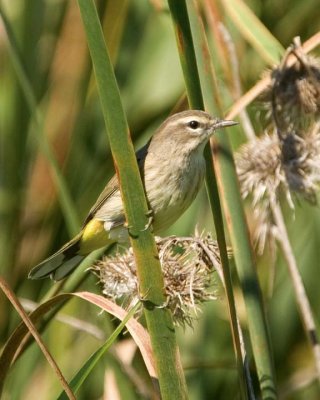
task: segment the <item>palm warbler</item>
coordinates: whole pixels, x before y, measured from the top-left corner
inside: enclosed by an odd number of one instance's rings
[[[217,119],[202,111],[191,110],[175,114],[164,121],[147,144],[137,152],[137,158],[148,202],[153,216],[152,223],[154,232],[157,233],[174,223],[190,205],[196,196],[203,181],[205,173],[205,160],[203,154],[204,147],[212,135],[217,129],[235,125],[235,121],[221,120]],[[74,270],[90,252],[106,245],[128,240],[128,233],[125,224],[125,217],[119,187],[116,175],[109,182],[90,211],[79,234],[66,244],[54,254],[32,269],[28,278],[38,279],[50,276],[54,280],[62,279]]]

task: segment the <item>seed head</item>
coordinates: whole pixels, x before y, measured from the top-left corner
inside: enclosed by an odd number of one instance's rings
[[[259,252],[262,254],[266,240],[272,238],[274,227],[271,210],[272,204],[278,201],[281,195],[285,197],[290,207],[294,210],[293,194],[301,196],[314,205],[316,201],[316,194],[320,181],[320,134],[319,125],[315,125],[312,130],[307,132],[303,138],[299,135],[288,135],[282,142],[276,133],[270,135],[266,134],[247,143],[241,147],[236,155],[235,160],[243,198],[250,198],[253,210],[253,214],[256,224],[254,236]]]
[[[216,266],[221,265],[217,243],[209,236],[198,238],[194,237],[186,238],[170,237],[156,240],[165,283],[166,305],[171,311],[175,323],[183,326],[187,325],[191,326],[195,314],[199,309],[201,303],[215,298],[213,289],[214,281],[212,274]],[[121,254],[117,254],[113,257],[106,257],[92,268],[98,274],[103,288],[103,294],[114,301],[120,300],[125,307],[129,307],[139,298],[138,281],[132,248]],[[139,312],[141,314],[142,306]]]
[[[301,135],[308,130],[313,123],[319,119],[320,113],[320,59],[305,54],[299,44],[294,43],[287,51],[280,65],[279,65],[269,72],[271,79],[271,83],[266,89],[261,97],[265,102],[272,116],[281,136],[285,136],[288,132]],[[290,55],[296,58],[294,64],[290,65],[288,61]]]
[[[294,210],[293,194],[301,196],[314,205],[316,201],[316,193],[320,179],[320,60],[305,54],[302,49],[299,38],[295,38],[293,45],[289,47],[280,65],[269,72],[271,83],[262,96],[266,104],[271,123],[270,128],[271,134],[266,133],[241,147],[236,157],[236,162],[243,198],[251,197],[256,225],[254,236],[261,253],[268,237],[272,243],[274,224],[271,211],[276,202],[284,195],[290,207]]]

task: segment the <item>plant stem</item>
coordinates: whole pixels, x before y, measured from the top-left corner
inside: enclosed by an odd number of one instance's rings
[[[225,242],[219,198],[220,194],[232,245],[238,274],[240,280],[246,307],[250,335],[260,386],[262,399],[277,399],[276,391],[273,361],[266,320],[263,305],[261,292],[256,273],[252,250],[235,168],[231,148],[227,134],[217,132],[215,136],[215,146],[213,146],[213,159],[215,175],[217,179],[216,183],[212,166],[212,159],[207,148],[206,153],[207,160],[207,184],[210,201],[213,211],[222,261],[224,257]],[[196,60],[193,41],[188,17],[187,8],[185,0],[169,0],[169,6],[174,20],[182,68],[184,72],[189,100],[192,107],[197,108],[203,108],[203,104],[197,62],[201,63],[202,89],[205,98],[205,102],[211,113],[221,110],[219,94],[214,81],[214,77],[206,42],[197,40],[197,48],[203,50],[206,63]],[[225,278],[226,286],[230,285],[230,290],[232,293],[232,286],[229,268]],[[243,373],[239,370],[239,380],[243,382]],[[201,35],[194,30],[194,40]],[[240,364],[241,356],[237,350],[237,360]],[[239,335],[236,333],[238,343],[235,347],[239,346]],[[232,324],[236,324],[236,318],[232,319]],[[242,383],[242,397],[245,395]],[[229,303],[232,304],[233,293]],[[189,8],[193,2],[188,2]],[[192,15],[196,14],[194,7]],[[233,327],[233,334],[237,328]],[[219,194],[217,189],[218,182]]]
[[[291,246],[284,220],[279,202],[271,202],[272,211],[273,217],[277,227],[278,232],[276,233],[276,237],[284,256],[293,285],[295,297],[303,324],[305,332],[313,354],[316,368],[318,381],[320,382],[320,345],[316,327],[311,308],[297,263],[294,255]]]
[[[175,332],[170,311],[161,305],[165,304],[164,291],[164,283],[156,246],[154,238],[149,228],[145,228],[148,224],[148,209],[143,187],[126,119],[122,105],[119,91],[99,20],[93,0],[78,0],[79,5],[94,68],[99,95],[107,132],[120,186],[126,219],[130,235],[130,239],[135,259],[140,288],[140,295],[144,302],[146,320],[152,344],[157,370],[161,394],[163,399],[187,399],[186,385],[175,336]]]
[[[242,398],[247,398],[244,368],[244,360],[242,356],[241,344],[238,329],[238,324],[232,287],[232,283],[223,225],[223,221],[218,190],[213,167],[212,155],[208,145],[205,150],[206,166],[206,187],[215,224],[224,278],[223,278],[226,293],[230,318],[231,329],[235,351],[240,387]],[[199,109],[204,109],[204,105],[194,45],[192,36],[187,7],[185,1],[169,0],[169,5],[175,28],[181,64],[183,70],[187,92],[189,102],[192,108]],[[213,103],[212,98],[209,99],[211,104]]]

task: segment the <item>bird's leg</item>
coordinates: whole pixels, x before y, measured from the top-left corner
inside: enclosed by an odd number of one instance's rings
[[[149,288],[143,295],[140,294],[140,290],[138,290],[138,296],[140,301],[143,305],[145,307],[149,310],[151,310],[155,308],[155,304],[149,300],[147,298],[148,294],[150,290]]]
[[[139,236],[139,232],[143,232],[150,228],[150,227],[152,224],[154,218],[153,215],[153,209],[152,211],[151,209],[147,211],[146,216],[148,217],[148,221],[144,228],[140,230],[137,232],[132,225],[128,225],[128,224],[126,221],[123,226],[127,229],[130,237],[136,238]]]
[[[128,233],[131,238],[137,239],[139,235],[139,233],[136,229],[135,230],[133,225],[129,225],[126,220],[123,225],[126,230],[127,228]]]
[[[156,308],[158,309],[162,309],[167,307],[169,303],[169,298],[167,295],[165,302],[159,305],[156,304],[146,298],[147,297],[150,290],[149,288],[143,295],[140,295],[140,291],[138,291],[138,295],[139,299],[148,310],[152,310]]]
[[[152,209],[149,209],[146,214],[147,218],[148,216],[148,221],[143,230],[141,231],[145,231],[149,229],[154,219],[154,213]]]
[[[158,305],[154,305],[154,308],[161,309],[167,308],[169,304],[170,301],[169,296],[166,296],[166,299],[162,304]]]

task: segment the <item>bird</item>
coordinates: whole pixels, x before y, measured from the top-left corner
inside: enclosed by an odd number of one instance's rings
[[[152,216],[152,225],[153,231],[156,235],[173,224],[193,202],[203,182],[206,168],[204,154],[204,147],[216,130],[238,124],[234,121],[216,118],[204,111],[198,110],[187,110],[169,116],[159,127],[146,145],[136,152],[136,156],[147,200]],[[71,273],[82,261],[92,251],[111,244],[127,242],[129,238],[119,185],[115,174],[108,183],[89,212],[79,233],[51,256],[43,261],[32,269],[29,274],[29,279],[40,279],[49,277],[55,281],[59,281]]]

